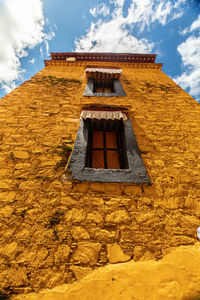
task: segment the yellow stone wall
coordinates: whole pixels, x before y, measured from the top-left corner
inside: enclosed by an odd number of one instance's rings
[[[115,263],[131,260],[160,259],[170,247],[193,244],[196,240],[196,230],[200,223],[200,118],[200,105],[178,86],[154,64],[140,64],[85,62],[58,62],[51,63],[29,80],[0,100],[0,220],[1,224],[0,239],[0,293],[16,293],[27,292],[71,282],[83,277],[94,269],[107,263]],[[127,107],[141,154],[152,184],[151,186],[122,183],[105,183],[73,182],[68,174],[63,174],[74,143],[79,125],[79,118],[82,107],[89,104],[103,104]],[[123,69],[121,81],[127,97],[99,98],[82,96],[86,85],[84,70],[87,65],[104,66],[115,66]]]
[[[121,299],[132,300],[144,300],[148,299],[159,300],[181,300],[185,299],[192,300],[196,300],[200,299],[199,283],[200,281],[200,244],[198,241],[195,245],[185,246],[180,246],[173,249],[159,261],[151,260],[140,262],[129,261],[125,263],[109,264],[103,268],[99,268],[89,274],[83,279],[72,284],[64,284],[51,289],[46,289],[39,292],[13,296],[10,300],[79,300],[108,300],[112,299],[115,300]]]

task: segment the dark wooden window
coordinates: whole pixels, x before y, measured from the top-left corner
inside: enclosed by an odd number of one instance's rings
[[[115,93],[115,91],[113,81],[112,79],[108,80],[104,80],[94,79],[93,88],[93,92],[96,93]]]
[[[126,94],[123,88],[119,79],[102,79],[88,78],[87,86],[86,87],[83,96],[94,97],[94,96],[99,97],[122,97],[126,96]]]
[[[67,168],[67,169],[72,171],[72,179],[81,181],[102,182],[126,182],[138,184],[142,183],[151,184],[151,183],[142,160],[140,153],[132,127],[131,120],[129,119],[124,123],[121,121],[88,119],[86,120],[81,119],[79,128],[73,151]],[[120,169],[110,169],[110,164],[108,169],[102,168],[93,168],[91,162],[92,152],[92,148],[97,148],[104,154],[105,151],[107,155],[107,163],[109,159],[109,154],[113,154],[114,150],[118,155],[118,162],[120,165]],[[96,132],[103,132],[102,136],[107,132],[113,136],[116,134],[116,138],[108,138],[109,142],[106,148],[99,146],[100,142],[98,143],[98,147],[93,143],[94,147],[92,145],[92,130],[97,141],[97,138]],[[117,139],[121,140],[119,148],[116,148],[115,144]],[[103,159],[103,164],[100,166],[104,167],[105,162]]]
[[[123,126],[123,122],[119,120],[91,120],[87,120],[89,124],[88,147],[87,152],[86,167],[97,169],[124,169],[128,168],[127,158],[126,153],[126,148],[124,136]]]

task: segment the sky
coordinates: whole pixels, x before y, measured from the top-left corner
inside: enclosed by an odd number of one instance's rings
[[[50,52],[108,52],[141,53],[153,53],[157,54],[156,62],[164,64],[162,70],[200,103],[200,1],[196,0],[82,0],[0,0],[0,98],[44,68],[44,59],[49,59]]]

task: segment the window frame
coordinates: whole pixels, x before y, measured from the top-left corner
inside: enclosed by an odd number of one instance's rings
[[[128,169],[95,169],[86,167],[87,152],[89,129],[89,121],[81,119],[79,128],[73,150],[67,169],[72,171],[72,179],[80,181],[99,182],[124,182],[140,184],[141,183],[151,184],[149,177],[147,173],[141,157],[139,148],[138,148],[135,136],[130,119],[127,119],[124,125],[124,134],[126,145],[126,152],[128,163]]]
[[[116,92],[110,93],[99,93],[93,92],[94,88],[94,84],[95,78],[88,78],[87,85],[84,92],[83,96],[94,97],[121,97],[126,96],[126,94],[119,79],[111,79],[113,80],[113,84],[114,90]],[[104,80],[106,80],[105,78]]]
[[[121,120],[104,120],[106,119],[98,120],[88,119],[85,121],[89,122],[89,128],[88,141],[87,150],[86,167],[88,167],[92,168],[93,160],[93,151],[98,150],[103,152],[103,160],[104,168],[102,169],[113,169],[109,167],[108,168],[109,162],[108,155],[107,151],[116,151],[117,153],[118,160],[119,166],[120,167],[116,169],[128,169],[128,164],[126,154],[126,146],[124,134],[124,128],[123,121]],[[102,141],[102,145],[99,147],[95,147],[93,143],[94,133],[95,132],[102,132],[103,137],[102,135],[103,140]],[[114,147],[109,147],[107,144],[107,137],[106,137],[109,132],[111,132],[115,133],[115,136],[116,142]]]

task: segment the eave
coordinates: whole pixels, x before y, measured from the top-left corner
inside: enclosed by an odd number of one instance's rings
[[[155,63],[156,55],[157,54],[148,54],[128,53],[97,53],[71,52],[66,52],[62,53],[51,53],[51,59],[54,60],[63,60],[67,61],[71,59],[74,59],[74,61],[91,61],[110,62],[114,62],[143,63]]]

